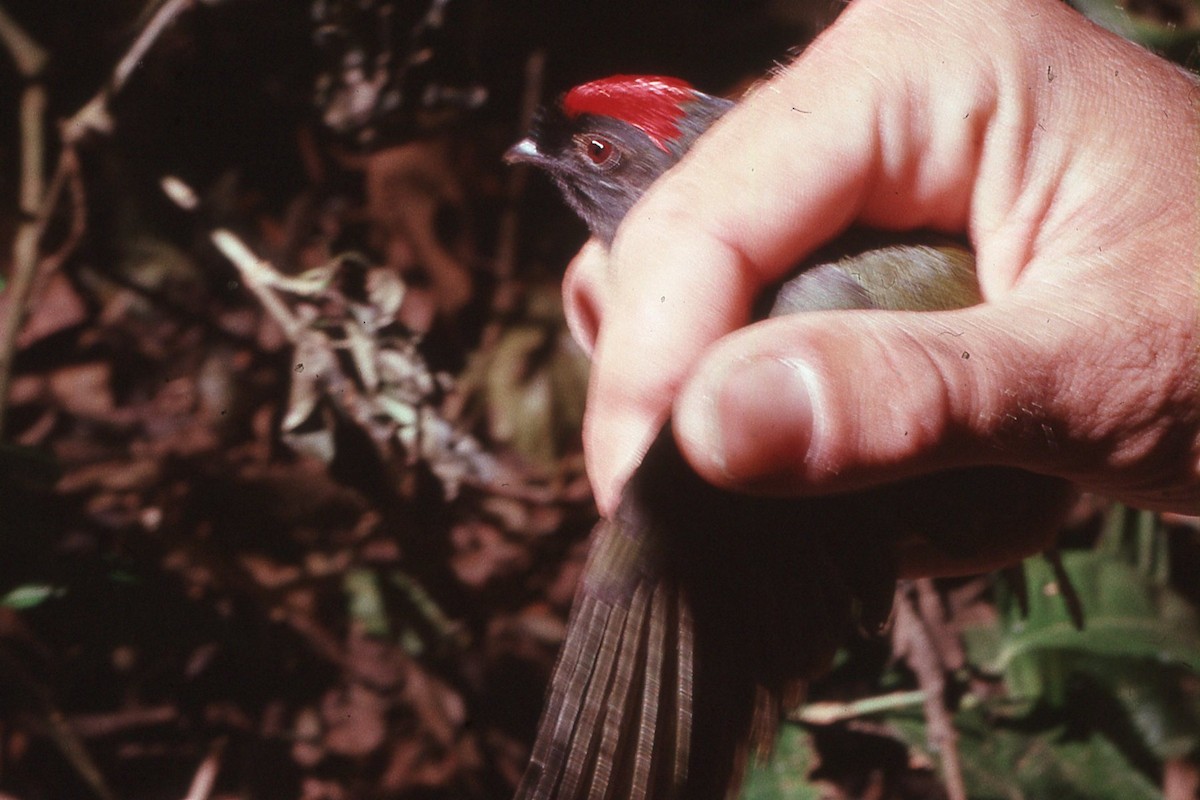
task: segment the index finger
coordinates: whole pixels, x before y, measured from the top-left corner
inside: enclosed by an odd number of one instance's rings
[[[620,487],[665,419],[678,391],[712,343],[747,322],[753,301],[763,287],[783,279],[800,258],[839,233],[854,219],[890,230],[923,227],[964,230],[984,131],[995,107],[994,81],[988,81],[979,43],[929,51],[927,29],[945,29],[946,21],[922,3],[856,3],[791,66],[733,109],[703,137],[678,166],[658,181],[626,218],[614,242],[606,290],[607,303],[595,353],[585,430],[588,467],[602,512],[613,510]],[[999,187],[989,199],[1002,209],[1009,187]],[[919,77],[939,74],[936,93]]]

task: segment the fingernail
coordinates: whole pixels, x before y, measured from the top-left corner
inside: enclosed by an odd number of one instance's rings
[[[759,358],[734,363],[701,385],[698,395],[686,399],[679,411],[677,423],[680,434],[701,454],[707,455],[711,463],[733,483],[747,483],[795,472],[805,459],[811,442],[813,426],[812,401],[802,364],[773,358]]]

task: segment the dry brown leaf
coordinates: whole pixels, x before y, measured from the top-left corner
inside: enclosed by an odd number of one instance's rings
[[[115,403],[111,388],[112,365],[106,362],[91,362],[63,367],[53,372],[49,377],[49,388],[54,399],[67,411],[78,416],[105,419],[114,415]]]
[[[25,375],[15,377],[10,387],[8,402],[14,407],[41,401],[49,386],[47,379],[42,375]]]
[[[330,780],[321,780],[316,778],[308,777],[302,781],[300,800],[345,800],[349,796],[346,791],[338,782]]]
[[[511,575],[528,567],[529,555],[527,550],[508,541],[498,529],[484,522],[473,521],[455,525],[450,536],[455,552],[451,559],[451,566],[460,581],[471,588],[480,589],[495,579]]]
[[[466,720],[466,710],[461,696],[447,684],[418,665],[413,664],[406,676],[404,697],[416,714],[422,729],[434,738],[436,742],[444,747],[450,747],[458,735]]]
[[[323,727],[320,714],[314,709],[310,707],[304,707],[297,713],[293,727],[294,744],[291,751],[293,759],[302,766],[309,767],[315,766],[324,758],[325,750],[321,738],[323,731]]]
[[[185,416],[194,410],[197,400],[197,389],[195,380],[189,376],[184,376],[165,382],[151,401],[150,412],[157,416]]]
[[[59,419],[59,414],[53,409],[44,409],[35,421],[27,426],[18,434],[14,437],[17,444],[24,446],[39,446],[52,433]]]
[[[118,492],[144,490],[157,482],[160,476],[159,465],[154,459],[140,459],[133,461],[107,461],[85,466],[68,471],[58,482],[57,489],[60,493],[69,494],[100,489]]]
[[[566,624],[564,619],[542,603],[535,603],[523,609],[517,617],[512,620],[515,624],[514,630],[524,636],[529,637],[540,643],[555,647],[561,644],[565,637],[566,631]]]
[[[419,141],[381,150],[366,158],[365,169],[368,214],[377,222],[377,228],[385,240],[380,248],[388,257],[388,266],[400,273],[409,267],[410,253],[428,276],[440,311],[451,314],[462,308],[471,298],[473,287],[470,271],[460,257],[451,251],[440,241],[435,228],[435,218],[441,206],[452,206],[464,215],[461,186],[450,164],[447,147],[440,141]]]
[[[268,589],[279,589],[294,583],[301,577],[302,573],[298,566],[287,564],[280,564],[262,555],[250,553],[243,553],[237,558],[238,562],[261,587]]]
[[[330,752],[349,757],[363,757],[375,751],[384,741],[387,732],[385,718],[387,703],[379,694],[359,683],[353,683],[348,686],[327,692],[322,701],[321,716],[327,728],[325,735],[325,745]]]
[[[401,685],[410,675],[415,667],[401,647],[391,642],[372,638],[364,633],[359,625],[352,624],[348,635],[347,650],[347,660],[351,675],[357,681],[363,681],[381,690],[390,690]]]
[[[575,590],[581,578],[587,555],[588,544],[585,539],[576,543],[572,548],[569,554],[562,562],[554,579],[547,588],[545,593],[547,601],[553,603],[562,608],[568,607],[574,598]]]
[[[60,272],[52,273],[46,282],[45,287],[38,295],[36,301],[29,306],[29,314],[16,342],[16,347],[21,350],[42,339],[69,328],[83,323],[87,317],[87,309],[71,284]],[[4,312],[7,304],[4,300],[0,299],[0,312]],[[4,298],[4,294],[0,292],[0,298]]]

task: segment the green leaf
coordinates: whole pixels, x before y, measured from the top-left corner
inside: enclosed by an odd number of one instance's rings
[[[1180,0],[1175,4],[1150,3],[1142,4],[1130,4],[1108,0],[1071,0],[1071,5],[1099,25],[1133,42],[1162,53],[1173,60],[1182,61],[1192,52],[1200,38],[1200,4],[1193,0]],[[1168,15],[1159,13],[1157,17],[1151,15],[1164,10],[1175,13]]]
[[[63,596],[66,592],[65,588],[44,584],[28,584],[16,587],[0,597],[0,607],[5,607],[17,610],[26,610],[37,606],[50,599]]]
[[[1108,518],[1094,551],[1073,551],[1062,554],[1063,567],[1082,604],[1086,628],[1080,632],[1071,625],[1052,566],[1043,558],[1028,559],[1024,565],[1029,591],[1028,616],[1023,616],[1016,598],[1002,586],[997,586],[998,623],[968,630],[963,637],[973,662],[1004,676],[1009,698],[1027,710],[1039,706],[1074,720],[1088,719],[1096,703],[1108,709],[1107,718],[1089,720],[1132,752],[1147,753],[1164,760],[1185,756],[1200,747],[1200,710],[1184,683],[1200,666],[1200,625],[1195,608],[1168,585],[1169,557],[1166,535],[1153,515],[1116,507]]]
[[[390,631],[389,619],[377,576],[371,569],[351,569],[345,574],[343,580],[343,589],[348,597],[349,607],[349,617],[360,625],[367,635],[382,637],[387,636]]]
[[[1157,585],[1155,578],[1107,551],[1073,551],[1062,554],[1063,565],[1080,598],[1085,618],[1085,630],[1074,629],[1059,593],[1054,573],[1045,559],[1038,557],[1025,561],[1030,594],[1028,618],[1022,618],[1015,602],[1002,602],[1005,635],[992,663],[985,666],[995,671],[1006,671],[1018,660],[1045,650],[1082,652],[1087,654],[1154,659],[1165,663],[1182,664],[1200,671],[1200,626],[1195,609],[1169,587]]]
[[[1183,669],[1144,660],[1104,658],[1080,659],[1078,671],[1086,674],[1123,708],[1125,721],[1136,734],[1140,742],[1160,760],[1183,758],[1195,751],[1200,741],[1200,713],[1194,701],[1183,688]]]
[[[489,435],[494,441],[503,442],[534,465],[553,468],[564,453],[576,451],[586,397],[588,362],[581,350],[575,345],[566,329],[557,288],[543,286],[530,289],[521,320],[507,326],[495,345],[479,354],[460,377],[459,388],[473,398],[487,417]]]
[[[764,763],[754,762],[749,769],[740,794],[740,800],[821,800],[821,792],[807,777],[817,762],[809,734],[803,727],[796,725],[785,725],[781,729],[775,749],[769,760]]]
[[[955,718],[960,762],[969,797],[973,800],[1138,800],[1161,800],[1160,789],[1134,767],[1114,744],[1098,732],[1078,737],[1066,735],[1064,726],[1030,728],[1027,723],[989,717],[982,709],[959,711]],[[893,729],[914,749],[927,753],[925,721],[917,715],[905,714],[889,718]]]

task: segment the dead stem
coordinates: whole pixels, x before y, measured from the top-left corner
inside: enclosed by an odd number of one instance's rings
[[[55,174],[35,215],[26,213],[14,241],[13,265],[5,314],[0,329],[0,432],[3,428],[17,336],[24,322],[25,314],[40,274],[43,280],[59,268],[74,250],[86,231],[86,210],[84,190],[77,157],[73,148],[66,148],[61,152]],[[38,257],[40,244],[64,189],[69,189],[71,200],[71,224],[62,245],[53,253]]]
[[[211,797],[222,762],[222,757],[226,742],[226,739],[219,739],[211,747],[208,754],[199,766],[194,776],[184,800],[207,800]]]
[[[9,51],[19,72],[27,82],[19,103],[19,123],[21,142],[21,171],[19,205],[22,217],[13,241],[12,269],[8,294],[8,311],[0,331],[0,433],[3,429],[16,335],[20,329],[36,269],[39,234],[38,213],[42,205],[44,189],[44,116],[47,99],[45,89],[39,79],[47,61],[47,53],[0,7],[0,40]]]
[[[913,603],[913,583],[903,582],[897,590],[896,601],[896,615],[893,637],[895,653],[904,658],[916,676],[920,688],[924,694],[924,710],[927,726],[927,736],[931,749],[939,755],[949,800],[968,800],[957,745],[957,736],[950,713],[945,704],[945,668],[930,630],[917,603]],[[937,622],[940,626],[940,610]]]
[[[37,268],[39,235],[38,210],[42,203],[43,184],[42,169],[44,150],[42,126],[46,100],[44,88],[39,83],[30,83],[21,95],[20,110],[22,173],[20,195],[20,207],[22,215],[13,243],[11,282],[8,291],[7,311],[0,334],[0,432],[4,425],[8,391],[15,348],[15,340],[23,322],[24,314]]]
[[[903,709],[925,704],[927,698],[924,690],[918,689],[864,698],[848,702],[825,701],[806,704],[789,715],[789,720],[813,725],[829,725],[865,716]]]
[[[119,60],[105,85],[62,126],[62,137],[65,144],[77,144],[88,132],[110,133],[113,125],[108,103],[123,87],[161,35],[179,15],[196,4],[197,0],[167,0],[155,11],[148,13],[157,0],[152,0],[143,15],[147,20],[140,32],[123,57]]]
[[[18,72],[25,78],[33,78],[40,74],[48,59],[46,51],[21,28],[0,5],[0,41],[12,56]]]
[[[913,582],[917,597],[917,606],[926,632],[945,671],[954,672],[964,668],[967,662],[966,654],[957,633],[945,624],[945,616],[941,598],[931,579],[918,579]]]
[[[17,659],[12,657],[4,648],[0,646],[0,678],[19,689],[20,695],[33,706],[46,735],[51,739],[84,783],[102,800],[115,800],[115,797],[79,735],[70,725],[58,707],[54,703],[50,693]]]
[[[137,706],[108,713],[74,714],[67,719],[70,728],[83,738],[98,738],[112,736],[133,729],[165,725],[177,722],[180,716],[178,709],[171,705],[158,705],[156,706]]]
[[[39,269],[39,246],[49,221],[57,207],[63,187],[69,185],[73,199],[72,226],[65,244],[41,263],[44,271],[54,271],[66,260],[84,233],[83,192],[74,148],[90,130],[107,134],[112,126],[108,101],[121,89],[163,31],[198,0],[168,0],[153,12],[126,54],[119,61],[106,85],[59,129],[63,147],[49,192],[45,187],[45,112],[47,101],[45,88],[39,80],[49,56],[0,6],[0,42],[10,53],[19,72],[27,82],[20,101],[19,120],[21,139],[21,176],[19,208],[23,217],[14,236],[10,283],[7,293],[7,312],[0,327],[0,433],[4,427],[16,340],[22,326]]]
[[[519,223],[519,206],[529,175],[528,166],[517,165],[510,169],[505,189],[506,203],[500,222],[495,263],[497,278],[503,282],[510,282],[514,273],[517,254],[516,248]],[[545,52],[539,49],[531,53],[525,62],[524,83],[521,106],[516,130],[528,130],[532,124],[534,113],[541,102],[544,83]]]
[[[289,341],[298,344],[305,328],[273,289],[281,277],[269,263],[261,259],[235,234],[225,229],[216,229],[210,235],[211,241],[237,268],[244,282],[272,317],[282,328]]]

